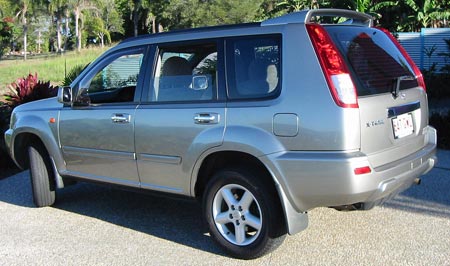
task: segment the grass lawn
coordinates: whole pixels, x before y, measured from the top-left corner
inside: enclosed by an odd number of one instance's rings
[[[6,86],[14,81],[18,78],[24,77],[31,73],[37,73],[39,80],[46,82],[46,81],[50,81],[52,85],[60,85],[65,76],[65,71],[69,72],[74,67],[78,65],[85,65],[91,62],[107,49],[96,48],[84,49],[80,52],[68,52],[62,55],[40,55],[33,57],[30,56],[26,62],[22,59],[4,59],[0,60],[0,94],[3,94],[6,90]]]

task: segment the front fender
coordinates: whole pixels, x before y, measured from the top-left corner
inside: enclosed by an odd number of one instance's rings
[[[57,123],[59,115],[59,110],[47,110],[39,112],[35,112],[31,114],[28,112],[21,112],[15,113],[15,122],[10,130],[8,130],[6,139],[9,140],[10,152],[11,156],[18,165],[22,168],[24,167],[23,163],[19,159],[18,154],[24,150],[20,150],[31,135],[35,136],[42,142],[55,163],[58,172],[64,171],[65,165],[58,142],[58,130]]]

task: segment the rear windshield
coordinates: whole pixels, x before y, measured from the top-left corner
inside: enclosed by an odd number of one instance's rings
[[[358,94],[360,96],[379,94],[391,92],[395,87],[398,78],[406,76],[415,77],[414,73],[411,67],[398,49],[383,32],[375,28],[340,26],[327,26],[326,30],[340,50],[343,56],[350,66],[353,78],[356,83]],[[400,85],[400,89],[405,89],[419,86],[416,80],[403,80]]]

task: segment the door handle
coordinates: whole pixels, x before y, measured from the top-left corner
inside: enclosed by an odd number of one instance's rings
[[[112,122],[115,123],[129,123],[131,119],[131,116],[128,114],[113,114],[111,118]]]
[[[198,113],[194,115],[194,120],[196,124],[215,124],[219,123],[220,117],[220,115],[216,113]]]

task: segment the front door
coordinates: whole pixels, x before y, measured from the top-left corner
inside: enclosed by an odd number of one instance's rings
[[[74,107],[64,107],[60,115],[60,140],[69,175],[100,181],[139,187],[139,180],[136,165],[135,157],[134,126],[136,110],[139,98],[140,84],[143,77],[139,76],[144,56],[144,48],[134,49],[135,50],[120,51],[107,56],[93,67],[79,83],[74,100]]]

